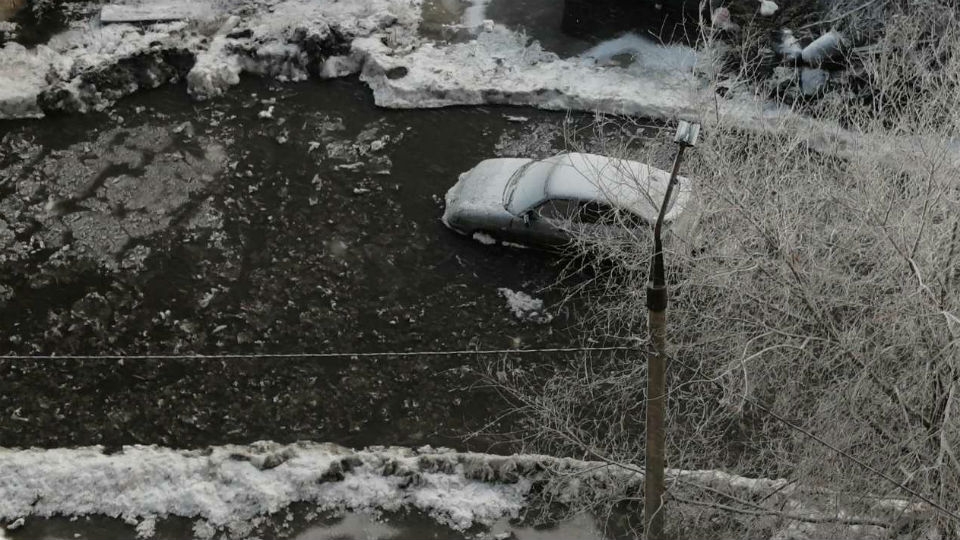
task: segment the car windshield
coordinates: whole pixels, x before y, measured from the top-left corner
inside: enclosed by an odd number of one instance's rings
[[[531,160],[523,165],[513,173],[505,188],[503,200],[504,206],[507,211],[518,216],[542,202],[546,197],[546,184],[556,164],[553,160]]]

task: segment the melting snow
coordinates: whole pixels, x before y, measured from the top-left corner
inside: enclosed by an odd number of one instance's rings
[[[473,233],[472,238],[478,242],[484,245],[493,245],[497,243],[497,240],[488,234],[478,231]]]
[[[424,468],[424,454],[436,454],[428,448],[419,453],[397,448],[355,452],[335,445],[306,443],[284,446],[272,443],[256,443],[249,446],[218,446],[207,450],[176,450],[151,446],[131,446],[116,454],[104,455],[100,447],[20,451],[0,449],[0,468],[5,472],[0,488],[0,521],[9,522],[27,516],[78,516],[98,514],[138,523],[137,532],[145,537],[152,535],[157,517],[178,516],[203,520],[194,528],[199,537],[224,528],[234,532],[248,531],[266,514],[274,513],[298,501],[315,503],[320,510],[396,511],[408,507],[424,511],[439,522],[462,531],[475,523],[489,524],[503,517],[515,517],[523,506],[532,483],[522,478],[513,483],[489,482],[466,477],[458,454],[450,453],[441,466]]]
[[[358,451],[330,444],[260,442],[245,446],[232,445],[196,450],[176,450],[152,446],[130,446],[108,456],[99,448],[13,450],[0,448],[0,523],[20,523],[30,517],[105,515],[136,525],[138,537],[152,537],[159,519],[175,516],[197,520],[193,528],[196,538],[211,538],[224,531],[224,537],[248,538],[256,527],[297,501],[314,505],[318,512],[350,510],[375,513],[415,509],[452,528],[463,530],[476,524],[489,525],[502,518],[517,518],[526,506],[541,500],[557,503],[593,496],[598,491],[610,496],[633,496],[642,484],[642,475],[633,468],[623,469],[600,463],[538,455],[499,456],[425,447],[417,449],[375,447]],[[812,518],[839,516],[858,517],[839,507],[837,495],[821,489],[811,490],[793,481],[743,477],[720,471],[667,469],[672,491],[694,498],[701,489],[719,490],[732,496],[761,501],[776,514],[785,507]],[[927,518],[931,511],[926,505],[895,498],[876,499],[872,514],[896,524],[903,518]],[[808,537],[887,538],[891,532],[880,527],[856,525],[839,530],[828,522],[826,532],[809,523]],[[772,538],[795,538],[791,533],[800,522],[776,517],[769,525]],[[702,519],[699,511],[677,519]],[[748,516],[750,524],[756,525],[756,516]]]
[[[646,69],[667,72],[675,71],[692,73],[697,63],[697,54],[695,50],[689,47],[680,45],[662,45],[642,36],[632,33],[628,33],[617,38],[603,42],[581,54],[585,58],[592,58],[601,63],[610,62],[614,56],[622,54],[629,54],[633,56],[635,61]]]

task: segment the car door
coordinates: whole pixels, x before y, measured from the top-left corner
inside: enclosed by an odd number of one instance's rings
[[[570,232],[574,226],[573,219],[577,212],[578,206],[575,201],[557,199],[546,201],[525,213],[523,217],[519,217],[513,220],[510,227],[511,235],[516,240],[527,243],[549,245],[565,243],[570,237]]]

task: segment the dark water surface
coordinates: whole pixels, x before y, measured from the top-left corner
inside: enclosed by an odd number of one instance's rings
[[[492,441],[459,437],[503,413],[505,404],[488,391],[475,388],[478,373],[497,357],[456,356],[355,358],[349,356],[264,359],[257,354],[422,351],[531,348],[578,345],[573,303],[558,307],[563,292],[549,288],[565,261],[536,251],[484,245],[446,230],[439,221],[444,193],[462,171],[493,155],[545,155],[558,149],[563,115],[521,108],[457,108],[423,111],[391,111],[374,108],[368,90],[355,79],[285,85],[249,78],[222,99],[200,104],[190,101],[181,86],[140,93],[105,113],[6,123],[4,213],[15,240],[0,267],[8,298],[0,302],[0,350],[20,354],[240,354],[252,358],[83,360],[0,359],[0,416],[17,419],[0,421],[0,447],[151,443],[183,447],[263,439],[332,441],[348,445],[433,443],[488,450]],[[516,320],[497,290],[501,286],[539,296],[556,317],[548,325]],[[523,356],[523,365],[574,360],[557,354]],[[509,121],[505,116],[525,116],[528,122]]]

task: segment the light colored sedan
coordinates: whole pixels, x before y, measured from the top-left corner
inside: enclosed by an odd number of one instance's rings
[[[656,221],[670,178],[668,172],[638,162],[583,153],[568,153],[541,160],[506,158],[484,160],[460,176],[458,182],[446,193],[446,207],[441,221],[448,227],[464,235],[490,236],[503,240],[527,244],[552,245],[566,243],[575,232],[600,233],[623,231],[628,228],[647,228]],[[686,177],[679,177],[664,221],[669,223],[677,220],[691,202],[691,183]]]

